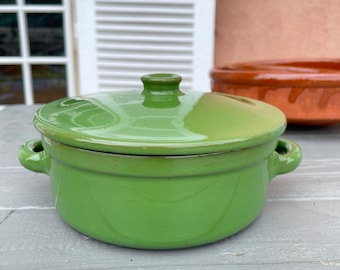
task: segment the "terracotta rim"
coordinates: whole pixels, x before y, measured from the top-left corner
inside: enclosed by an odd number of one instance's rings
[[[312,59],[300,59],[278,60],[247,62],[231,64],[213,68],[210,75],[214,82],[227,82],[231,84],[254,85],[266,85],[285,86],[314,87],[340,87],[340,59],[322,59],[314,58]]]

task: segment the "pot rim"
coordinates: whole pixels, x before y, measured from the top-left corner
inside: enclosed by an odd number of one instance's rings
[[[212,79],[217,82],[227,82],[232,84],[249,85],[283,86],[312,87],[340,87],[340,58],[299,58],[295,59],[270,60],[233,63],[213,68],[210,74]]]
[[[271,114],[266,117],[274,118],[271,128],[264,132],[245,135],[232,138],[214,140],[200,141],[200,140],[188,142],[185,141],[176,143],[172,142],[167,143],[141,142],[137,142],[116,140],[112,140],[105,138],[100,138],[92,136],[80,135],[75,132],[58,128],[54,125],[46,121],[40,114],[43,107],[36,112],[33,120],[35,127],[42,135],[59,143],[81,149],[99,152],[117,154],[143,156],[179,156],[202,155],[235,151],[259,145],[278,138],[283,134],[286,128],[287,124],[286,118],[282,111],[271,105],[257,100],[253,100],[248,98],[241,97],[239,98],[260,104],[272,109]]]

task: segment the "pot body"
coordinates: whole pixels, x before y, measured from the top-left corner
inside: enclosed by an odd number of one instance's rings
[[[223,67],[213,69],[211,73],[212,81],[212,90],[215,92],[220,92],[257,99],[271,104],[277,107],[285,113],[288,123],[296,124],[315,125],[331,124],[340,122],[340,59],[327,60],[323,59],[296,59],[292,60],[253,62],[227,65]]]
[[[168,249],[190,247],[210,243],[224,238],[233,234],[247,226],[260,214],[265,201],[267,184],[275,175],[288,172],[296,168],[301,160],[301,151],[293,142],[285,140],[273,140],[261,145],[238,151],[203,155],[181,156],[143,156],[121,155],[85,150],[64,145],[43,136],[41,140],[30,141],[24,144],[19,151],[19,159],[26,168],[48,174],[51,180],[51,185],[57,211],[66,222],[81,233],[105,242],[128,247],[150,249]]]

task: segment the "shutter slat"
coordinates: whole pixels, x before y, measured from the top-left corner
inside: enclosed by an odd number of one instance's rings
[[[127,71],[118,70],[116,71],[112,70],[110,71],[104,70],[106,71],[100,71],[98,72],[98,76],[103,79],[108,79],[112,80],[121,79],[127,79],[131,80],[132,79],[136,81],[136,82],[140,81],[140,77],[144,75],[144,73],[139,73],[133,70]],[[184,76],[189,80],[192,79],[192,74],[183,72],[179,75]]]
[[[179,44],[184,43],[188,44],[193,42],[193,38],[191,37],[183,37],[165,36],[161,37],[153,36],[142,36],[124,35],[126,36],[104,35],[99,34],[97,35],[99,43],[100,42],[104,42],[104,43],[124,41],[127,43],[134,42],[138,42],[153,43],[151,42],[160,43],[168,43]]]
[[[192,51],[188,46],[184,46],[167,44],[163,46],[158,46],[151,44],[149,45],[145,44],[142,46],[134,43],[124,44],[111,43],[109,44],[102,43],[97,47],[99,51],[104,53],[117,52],[127,53],[132,52],[143,52],[150,53],[148,52],[163,53],[179,53],[188,54],[192,53]]]
[[[129,15],[115,17],[111,15],[110,16],[106,16],[98,14],[96,15],[101,18],[97,18],[97,22],[99,23],[104,20],[108,22],[108,21],[112,23],[146,23],[144,24],[152,23],[157,24],[161,19],[161,24],[173,24],[177,25],[179,22],[179,18],[175,16],[173,17],[166,18],[156,17],[145,17],[127,16]],[[189,25],[194,23],[194,22],[193,18],[185,18],[180,20],[180,23]]]
[[[179,33],[175,33],[171,34],[161,32],[149,34],[151,33],[147,33],[115,33],[115,32],[110,30],[106,32],[98,31],[98,38],[102,40],[132,40],[130,41],[137,40],[144,40],[148,41],[159,40],[173,41],[176,40],[180,41],[191,42],[193,41],[193,37],[190,35],[184,35]]]
[[[183,70],[190,71],[192,66],[188,65],[180,65],[169,63],[149,63],[151,62],[145,63],[147,62],[139,63],[132,63],[127,61],[117,62],[119,61],[112,63],[101,63],[97,66],[99,70],[103,70],[118,69],[126,68],[128,70],[142,70],[140,71],[147,70],[153,70],[156,72],[162,72],[166,70]]]
[[[110,15],[113,14],[120,16],[124,16],[126,14],[130,14],[128,15],[134,14],[138,16],[147,16],[152,15],[157,17],[170,15],[173,16],[185,16],[192,17],[193,15],[190,7],[186,8],[182,8],[165,6],[150,7],[146,6],[138,6],[134,7],[124,6],[119,6],[105,5],[103,6],[98,6],[96,10],[97,14],[101,15],[106,14]]]
[[[148,1],[142,0],[123,0],[119,1],[105,0],[97,0],[97,6],[108,6],[112,5],[117,6],[130,6],[134,7],[137,5],[142,7],[143,6],[153,7],[156,6],[178,7],[179,8],[193,5],[193,0],[174,0],[170,1],[158,0],[146,0]]]
[[[128,61],[137,62],[147,61],[156,62],[178,62],[176,63],[182,62],[191,63],[192,59],[192,56],[190,55],[183,56],[179,55],[172,55],[149,53],[141,53],[137,52],[123,53],[117,52],[119,53],[98,53],[98,59],[99,59],[104,62],[115,61],[115,60],[120,61],[124,60]],[[155,58],[157,56],[160,58]]]
[[[109,21],[101,21],[101,22],[97,27],[97,31],[104,31],[102,32],[109,31],[119,33],[134,33],[138,32],[143,33],[166,33],[185,34],[192,35],[192,27],[182,27],[178,28],[178,27],[169,26],[149,25],[142,25],[144,24],[136,25],[116,25],[111,23],[113,22]]]

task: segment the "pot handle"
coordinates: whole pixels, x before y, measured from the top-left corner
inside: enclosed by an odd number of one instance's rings
[[[275,176],[281,174],[287,173],[292,171],[297,168],[300,163],[302,159],[302,153],[300,147],[294,142],[290,140],[280,138],[278,141],[277,146],[275,150],[271,156],[270,169],[272,175],[271,180]]]
[[[37,139],[33,140],[28,141],[21,145],[19,149],[18,156],[18,158],[21,164],[26,168],[32,171],[42,173],[48,174],[50,165],[50,160],[49,156],[45,151],[42,144],[41,140]]]

